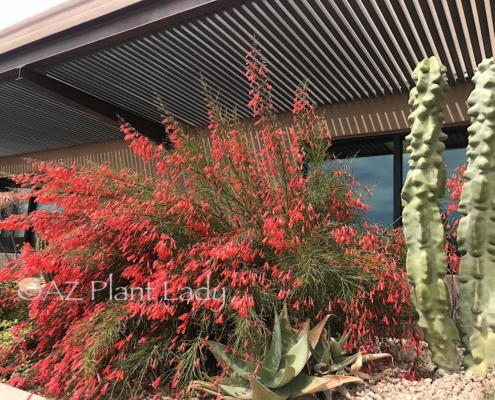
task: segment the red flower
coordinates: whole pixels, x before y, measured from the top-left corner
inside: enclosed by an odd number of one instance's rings
[[[152,387],[156,390],[159,385],[161,381],[161,377],[159,377],[152,383]]]

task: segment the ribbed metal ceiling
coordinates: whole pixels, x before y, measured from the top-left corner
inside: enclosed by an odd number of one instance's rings
[[[168,109],[182,122],[195,126],[207,124],[208,120],[200,80],[201,75],[224,105],[232,109],[236,107],[241,117],[249,117],[251,112],[247,108],[249,88],[245,77],[245,55],[252,47],[252,38],[255,33],[267,59],[274,89],[273,98],[277,112],[292,109],[294,89],[305,79],[309,79],[315,102],[319,105],[344,102],[408,91],[413,84],[410,75],[417,62],[434,54],[448,67],[447,79],[451,85],[471,79],[479,62],[485,58],[493,56],[495,44],[493,0],[248,0],[228,8],[147,34],[117,43],[49,66],[40,71],[116,105],[155,121],[161,120],[154,93],[158,93]],[[118,129],[14,82],[0,82],[0,157],[99,141],[121,137]],[[361,145],[346,145],[345,153],[366,152]],[[388,153],[387,146],[377,145],[367,153]]]
[[[251,49],[252,35],[256,34],[268,61],[274,88],[274,100],[277,111],[290,111],[295,87],[306,78],[310,80],[314,100],[320,105],[407,91],[413,84],[410,75],[416,64],[426,57],[436,55],[448,68],[447,78],[450,84],[470,79],[481,59],[492,56],[495,45],[493,0],[252,0],[193,20],[104,48],[48,67],[43,72],[104,99],[158,121],[160,117],[153,93],[157,92],[171,112],[181,120],[194,126],[208,123],[200,81],[200,74],[227,107],[237,107],[241,117],[248,117],[248,88],[244,73],[244,56]]]
[[[106,124],[91,116],[62,104],[42,94],[23,86],[16,82],[0,82],[0,157],[22,154],[107,140],[123,137],[118,128]]]

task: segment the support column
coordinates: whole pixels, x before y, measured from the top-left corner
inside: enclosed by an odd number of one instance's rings
[[[394,228],[402,226],[402,213],[401,194],[403,183],[403,143],[404,137],[400,134],[396,134],[393,139],[393,208]]]
[[[30,243],[34,248],[35,243],[34,242],[34,232],[32,228],[29,229],[25,231],[24,243]],[[36,210],[36,204],[33,197],[30,197],[28,205],[28,209],[27,212],[28,214]]]

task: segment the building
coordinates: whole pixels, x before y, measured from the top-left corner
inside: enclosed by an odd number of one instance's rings
[[[386,224],[399,223],[401,214],[400,193],[407,166],[403,139],[408,131],[408,92],[414,84],[410,76],[419,61],[434,54],[448,69],[447,78],[450,88],[445,106],[447,141],[446,161],[450,172],[465,161],[468,119],[466,100],[473,87],[471,79],[480,60],[493,56],[495,48],[494,7],[491,0],[336,0],[143,0],[71,0],[0,32],[0,171],[11,174],[30,170],[23,158],[88,162],[122,162],[147,174],[154,174],[132,154],[118,129],[115,114],[121,115],[144,134],[157,141],[165,139],[154,97],[155,90],[177,118],[201,134],[207,121],[200,81],[201,74],[224,104],[231,107],[237,106],[241,117],[248,119],[248,85],[244,75],[244,56],[251,49],[252,35],[256,34],[268,61],[274,88],[274,101],[281,122],[289,118],[295,87],[308,77],[315,102],[323,111],[334,138],[332,150],[341,158],[358,154],[352,166],[355,174],[367,187],[377,183],[374,196],[369,202],[372,208],[370,220]],[[7,179],[0,179],[0,190],[11,184]]]

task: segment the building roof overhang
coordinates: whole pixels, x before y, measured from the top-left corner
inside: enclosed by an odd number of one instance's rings
[[[94,22],[98,19],[134,4],[141,2],[143,0],[73,0],[64,2],[47,10],[0,30],[0,53],[2,55],[14,50],[19,51],[25,46],[29,46],[55,35],[70,29],[75,30],[89,22]]]
[[[244,56],[250,49],[255,32],[267,59],[274,86],[273,96],[277,112],[290,111],[294,90],[307,77],[316,104],[331,112],[333,104],[336,112],[343,103],[356,107],[356,113],[335,127],[360,136],[364,128],[352,129],[351,125],[365,125],[365,135],[397,132],[382,127],[396,125],[403,129],[404,105],[388,113],[385,122],[367,100],[397,97],[401,102],[414,83],[409,75],[420,59],[434,55],[448,67],[447,79],[450,85],[469,88],[477,65],[483,59],[493,55],[495,49],[494,16],[492,0],[352,0],[341,2],[326,0],[195,0],[139,1],[127,0],[99,1],[72,0],[56,8],[58,12],[31,21],[32,33],[27,22],[0,33],[0,71],[0,109],[7,110],[18,107],[16,114],[4,113],[0,134],[0,148],[8,148],[4,155],[65,145],[60,141],[51,141],[50,115],[64,116],[67,126],[74,111],[101,124],[99,129],[111,131],[114,138],[120,135],[111,118],[112,113],[129,112],[130,122],[142,120],[159,128],[160,113],[157,109],[154,92],[158,93],[172,113],[181,121],[192,126],[202,126],[208,122],[199,77],[203,76],[211,88],[226,106],[237,109],[240,116],[247,118],[248,87],[244,75]],[[24,117],[32,126],[43,120],[38,135],[33,130],[28,139],[20,119],[23,103],[29,103],[35,96],[51,99]],[[451,125],[466,125],[465,103],[456,98],[450,106]],[[91,98],[106,103],[105,113],[91,108]],[[92,139],[76,133],[64,144]],[[366,104],[367,116],[357,109],[361,104]],[[372,122],[377,114],[380,123]]]

